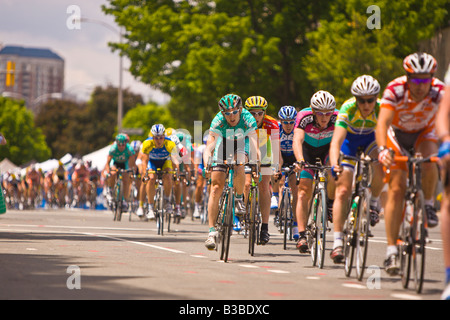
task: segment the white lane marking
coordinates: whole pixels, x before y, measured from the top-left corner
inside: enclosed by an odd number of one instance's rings
[[[395,293],[390,295],[392,296],[392,297],[400,299],[415,300],[423,300],[423,298],[419,296],[415,295],[405,294],[399,293]]]
[[[132,241],[115,237],[104,235],[100,235],[89,233],[84,233],[82,234],[90,235],[94,236],[107,238],[133,244],[149,247],[157,249],[171,252],[176,253],[183,253],[185,254],[186,252],[170,248],[163,247],[155,245],[145,243],[136,241]]]

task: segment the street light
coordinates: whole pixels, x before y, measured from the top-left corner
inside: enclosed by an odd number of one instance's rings
[[[123,105],[123,95],[122,91],[123,83],[123,57],[119,53],[119,77],[118,100],[118,113],[117,118],[118,131],[119,133],[122,129]],[[99,24],[119,35],[119,44],[122,44],[122,36],[123,38],[122,27],[118,30],[111,25],[103,21],[94,19],[87,18],[83,18],[79,17],[80,18],[74,19],[74,22],[88,22],[92,23]]]

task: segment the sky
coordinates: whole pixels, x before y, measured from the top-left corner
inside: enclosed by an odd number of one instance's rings
[[[65,60],[65,91],[70,94],[76,95],[78,99],[87,100],[94,86],[105,86],[109,84],[118,87],[119,83],[119,52],[112,52],[107,42],[119,42],[119,37],[118,33],[119,29],[112,16],[106,15],[101,11],[101,5],[109,3],[105,0],[0,0],[0,42],[1,46],[10,45],[17,45],[27,47],[35,47],[51,49]],[[170,97],[152,88],[148,85],[135,80],[128,70],[130,63],[125,56],[123,62],[123,88],[129,88],[131,92],[142,95],[146,103],[150,100],[163,104],[167,103]],[[102,21],[117,31],[115,32],[98,23],[88,22],[82,22],[78,25],[73,23],[73,17],[79,13],[83,19]]]

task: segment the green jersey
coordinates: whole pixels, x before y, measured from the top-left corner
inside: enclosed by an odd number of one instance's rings
[[[370,115],[365,118],[364,119],[357,105],[356,99],[354,97],[344,102],[338,114],[335,126],[345,128],[350,133],[359,135],[363,135],[370,134],[375,131],[376,124],[380,109],[380,100],[378,99],[375,107],[373,111]]]

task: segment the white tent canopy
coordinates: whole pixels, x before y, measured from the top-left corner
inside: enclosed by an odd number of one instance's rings
[[[108,146],[93,152],[82,157],[83,161],[92,161],[92,168],[96,167],[99,171],[103,170],[106,164],[107,156],[108,156],[111,145],[108,145]]]

